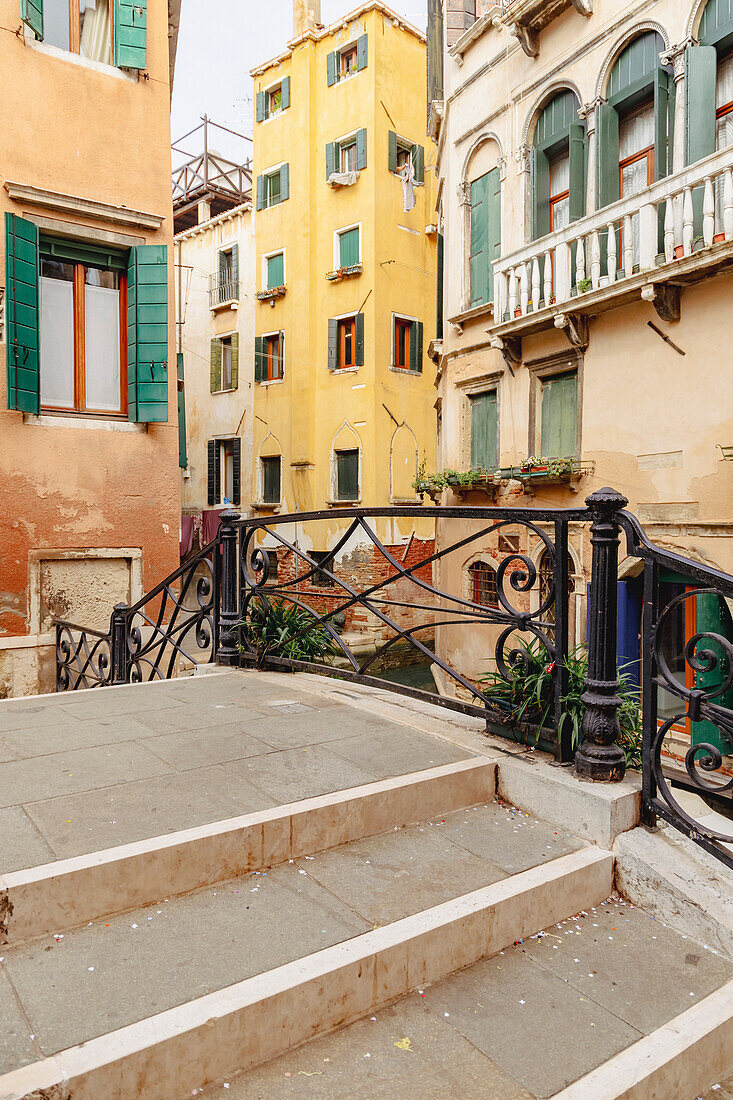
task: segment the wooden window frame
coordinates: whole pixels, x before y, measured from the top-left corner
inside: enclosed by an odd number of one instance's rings
[[[231,452],[232,464],[234,459],[234,439],[224,439],[219,441],[220,481],[220,504],[224,502],[227,496],[231,502],[233,499],[233,485],[228,487],[227,480],[227,461],[228,453]]]
[[[337,342],[338,354],[338,370],[356,369],[356,315],[352,315],[348,317],[338,319],[338,338]],[[347,337],[351,338],[351,358],[349,362],[346,362]]]
[[[580,459],[582,452],[582,428],[584,369],[584,357],[582,352],[572,351],[568,353],[561,352],[534,360],[529,360],[524,363],[530,374],[528,441],[527,455],[539,455],[541,450],[542,383],[560,375],[575,371],[577,376],[576,454],[572,457]]]
[[[279,505],[282,501],[282,492],[283,466],[282,455],[274,455],[270,456],[260,456],[261,482],[261,503],[272,506]],[[265,471],[267,462],[272,462],[277,460],[279,467],[279,494],[277,500],[267,500],[265,494],[266,478]]]
[[[481,559],[473,562],[468,567],[471,580],[471,597],[473,602],[483,607],[493,608],[498,606],[498,587],[496,570],[486,561]],[[488,587],[491,595],[493,595],[493,602],[488,602],[481,598],[481,590],[484,586]]]
[[[69,46],[67,52],[80,55],[81,27],[80,13],[78,0],[68,0],[69,26]],[[114,0],[109,0],[110,30],[110,38],[113,55],[114,53],[114,35],[115,31],[114,20],[115,12]]]
[[[556,157],[550,161],[549,168],[549,188],[550,192],[549,197],[550,227],[550,232],[554,232],[555,228],[554,224],[555,210],[555,206],[561,202],[570,198],[570,191],[569,186],[564,191],[553,194],[553,168],[557,160],[563,159],[567,156],[569,160],[569,141],[568,146],[562,157]],[[551,260],[554,264],[554,249],[551,255]]]
[[[268,89],[265,93],[267,100],[267,113],[265,118],[271,118],[282,110],[282,81]],[[274,102],[275,98],[279,93],[280,99],[280,103],[277,107]]]
[[[282,285],[286,285],[285,256],[285,249],[281,249],[264,256],[264,289],[268,291]],[[269,269],[270,261],[278,259],[277,258],[282,256],[283,282],[280,284],[274,284],[271,288],[270,284]]]
[[[339,79],[344,79],[356,74],[358,62],[358,50],[356,42],[348,45],[339,51],[339,62],[338,71]],[[349,68],[349,60],[353,60],[353,67]]]
[[[232,381],[233,359],[232,335],[218,337],[221,348],[221,388],[219,392],[227,392],[233,390]],[[225,348],[229,348],[229,372],[228,385],[225,374]]]
[[[118,270],[119,282],[120,369],[120,402],[117,410],[86,409],[85,293],[85,271],[88,265],[83,263],[73,263],[74,272],[73,283],[74,365],[74,408],[41,404],[41,412],[63,415],[81,415],[103,419],[127,419],[128,407],[127,395],[128,381],[128,349],[127,326],[128,293],[127,274]],[[39,278],[42,277],[42,266],[44,259],[51,259],[41,253]],[[107,267],[98,270],[112,270]]]
[[[283,375],[280,351],[280,332],[272,334],[268,334],[263,337],[266,343],[265,358],[265,378],[262,380],[268,382],[281,380]]]
[[[340,503],[348,503],[360,500],[361,486],[361,449],[357,447],[336,448],[333,453],[334,469],[334,499]],[[342,456],[356,456],[356,496],[341,497],[339,493],[339,460]]]
[[[268,209],[275,205],[277,205],[282,201],[281,197],[282,193],[282,166],[264,174],[264,179],[265,199],[264,208]],[[271,184],[277,178],[279,185],[278,197],[274,201],[271,192]]]
[[[339,155],[339,172],[343,173],[345,172],[358,171],[356,166],[358,158],[357,141],[356,135],[352,136],[338,143]],[[353,168],[344,167],[343,158],[347,150],[353,150],[353,160],[354,164]]]
[[[413,321],[401,316],[394,316],[393,341],[393,367],[399,369],[410,370],[411,352],[411,337]],[[399,333],[404,331],[404,362],[399,362],[399,348],[400,338]]]

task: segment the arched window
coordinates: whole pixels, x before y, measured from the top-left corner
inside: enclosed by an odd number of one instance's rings
[[[686,71],[687,111],[685,141],[685,162],[690,164],[720,149],[733,144],[733,0],[709,0],[703,11],[696,36],[701,45],[689,47],[686,52]]]
[[[493,301],[493,264],[499,258],[501,250],[501,189],[500,170],[497,163],[500,153],[497,143],[488,138],[475,151],[471,157],[466,172],[466,185],[469,189],[470,209],[468,232],[468,241],[470,257],[470,308]]]
[[[471,582],[471,598],[473,602],[483,606],[494,607],[498,605],[496,574],[492,566],[486,562],[479,560],[471,564],[468,569]]]
[[[596,106],[596,132],[598,144],[597,198],[599,207],[638,193],[651,183],[666,176],[672,169],[672,147],[669,141],[674,115],[674,87],[670,70],[662,65],[659,55],[664,48],[663,38],[654,30],[639,35],[628,44],[618,57],[609,77],[605,100]]]
[[[585,214],[586,148],[586,131],[577,114],[579,103],[574,93],[568,90],[557,94],[544,106],[535,126],[532,151],[532,238],[536,239],[566,226]]]

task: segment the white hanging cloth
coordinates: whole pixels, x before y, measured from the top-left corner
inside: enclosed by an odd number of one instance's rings
[[[411,157],[408,158],[399,175],[402,182],[403,202],[403,212],[408,212],[414,209],[415,205],[415,175]]]

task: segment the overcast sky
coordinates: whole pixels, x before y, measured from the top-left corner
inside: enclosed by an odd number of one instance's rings
[[[252,131],[252,81],[249,75],[250,69],[280,52],[292,35],[292,0],[182,0],[182,11],[172,108],[172,136],[175,141],[196,125],[204,113],[215,120],[250,135]],[[395,0],[388,5],[424,31],[426,20],[426,0]],[[358,0],[322,0],[322,21],[329,24],[355,8]],[[221,152],[239,159],[239,155],[222,134],[220,141],[213,140]]]

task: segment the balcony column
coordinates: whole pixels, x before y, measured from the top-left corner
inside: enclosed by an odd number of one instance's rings
[[[462,250],[461,277],[461,311],[469,309],[471,305],[471,274],[470,270],[471,232],[471,207],[470,184],[465,180],[461,180],[458,186],[458,199],[461,215],[462,235],[461,246]]]
[[[523,236],[524,243],[530,243],[532,231],[532,203],[531,180],[531,147],[525,143],[519,147],[515,153],[520,194],[522,195],[522,207],[524,231]]]
[[[597,156],[595,119],[596,115],[595,107],[603,100],[599,98],[581,106],[577,112],[580,120],[586,122],[586,126],[588,145],[588,161],[586,187],[586,213],[590,214],[597,209],[595,180],[596,176],[596,160]]]
[[[682,171],[684,167],[685,151],[685,114],[686,80],[685,52],[688,47],[694,44],[694,38],[688,38],[660,54],[660,58],[663,65],[672,65],[676,96],[675,101],[675,118],[674,141],[672,164],[672,171],[676,173]]]

